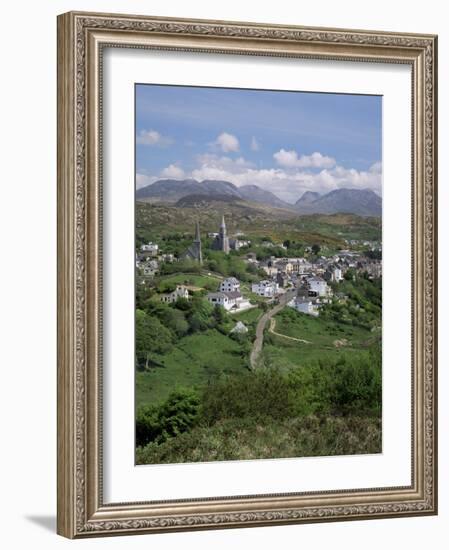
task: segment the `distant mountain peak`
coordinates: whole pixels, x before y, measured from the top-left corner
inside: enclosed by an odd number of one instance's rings
[[[312,214],[316,213],[323,214],[348,213],[355,214],[362,216],[380,216],[382,213],[382,199],[373,191],[369,189],[356,189],[342,188],[331,191],[323,196],[309,191],[303,194],[301,198],[297,201],[295,206],[299,213],[304,214]]]
[[[307,191],[303,193],[303,194],[298,200],[295,205],[302,204],[308,204],[313,202],[319,198],[321,196],[320,193],[311,191]]]
[[[229,196],[278,208],[292,208],[292,206],[282,200],[271,192],[263,189],[254,184],[250,184],[239,187],[229,181],[207,179],[200,182],[194,179],[177,180],[169,179],[161,179],[145,187],[141,188],[136,191],[136,200],[160,202],[175,203],[186,197],[193,195],[198,202],[198,196],[216,197],[222,200],[224,196]]]
[[[194,202],[198,202],[200,196],[223,201],[226,196],[271,207],[293,210],[301,214],[324,214],[347,213],[363,216],[380,216],[382,212],[382,199],[376,193],[369,189],[337,189],[323,195],[313,191],[306,191],[294,205],[286,203],[270,191],[261,188],[254,184],[249,184],[238,187],[229,181],[208,179],[200,182],[194,179],[190,178],[185,180],[161,179],[136,191],[136,200],[143,201],[174,204],[185,197],[194,196]]]

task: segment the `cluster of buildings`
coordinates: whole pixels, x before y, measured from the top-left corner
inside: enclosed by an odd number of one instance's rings
[[[152,278],[159,274],[161,263],[173,263],[176,259],[173,254],[161,253],[157,243],[150,242],[145,244],[141,245],[139,252],[136,255],[136,266],[142,273],[145,277]]]
[[[344,279],[345,273],[350,269],[357,273],[367,272],[372,278],[380,278],[382,275],[382,261],[365,257],[363,253],[346,250],[343,250],[332,256],[328,257],[320,257],[312,262],[305,258],[285,257],[280,258],[273,256],[266,260],[262,261],[258,261],[254,255],[248,255],[248,261],[265,272],[270,279],[277,282],[281,288],[290,285],[297,286],[299,280],[304,277],[309,276],[315,276],[323,278],[327,282],[339,282]]]
[[[234,277],[229,277],[220,282],[217,292],[209,292],[206,297],[209,302],[214,305],[222,306],[226,311],[231,312],[243,311],[243,310],[251,308],[252,306],[247,298],[243,296],[240,290],[240,282]]]
[[[322,305],[330,302],[333,294],[332,289],[328,284],[326,280],[318,276],[307,276],[302,278],[300,287],[297,290],[296,296],[288,302],[288,306],[302,313],[317,316],[319,315],[319,310]]]
[[[160,271],[160,264],[164,262],[174,262],[176,259],[173,254],[161,254],[157,243],[149,242],[141,246],[139,251],[136,255],[136,267],[141,270],[143,276],[151,278],[157,275]],[[208,233],[208,237],[212,239],[211,249],[229,254],[230,250],[240,250],[241,248],[250,246],[251,241],[244,239],[240,239],[237,234],[233,239],[228,236],[225,220],[223,215],[221,224],[217,233]],[[203,259],[202,246],[199,221],[196,221],[193,243],[183,252],[178,259],[182,260],[188,259],[203,264]]]
[[[332,290],[330,284],[342,281],[349,270],[354,274],[367,273],[370,278],[380,278],[382,274],[382,260],[368,258],[362,251],[342,250],[330,257],[319,257],[313,260],[302,257],[282,257],[272,256],[268,259],[258,260],[255,252],[249,252],[241,258],[267,275],[263,279],[252,283],[250,292],[268,300],[273,300],[288,289],[297,291],[295,296],[287,305],[301,312],[315,316],[319,314],[320,307],[332,299]],[[221,281],[216,291],[207,293],[205,297],[212,304],[221,306],[228,312],[241,311],[252,307],[248,299],[241,293],[240,282],[234,277],[229,277]],[[142,245],[136,256],[136,265],[144,276],[152,278],[159,273],[161,263],[177,261],[173,254],[162,254],[157,243],[150,242]],[[231,239],[228,235],[224,216],[218,232],[207,234],[212,241],[211,248],[227,254],[232,250],[237,250],[244,246],[248,247],[252,243],[245,239],[240,239],[240,233]],[[180,259],[189,259],[203,264],[203,254],[199,222],[196,222],[193,243],[180,255]],[[172,303],[181,298],[189,299],[189,288],[179,284],[172,292],[161,294],[159,299],[166,303]],[[376,242],[367,241],[366,246],[370,245],[370,249],[380,250]],[[284,247],[286,246],[270,243],[274,247]]]
[[[221,306],[228,312],[236,312],[245,310],[253,307],[247,298],[243,296],[240,290],[240,282],[234,277],[229,277],[220,282],[216,292],[211,292],[207,293],[206,298],[208,302],[214,305]],[[159,298],[161,302],[169,304],[176,302],[179,298],[190,299],[189,288],[184,285],[177,285],[173,291],[160,294]]]

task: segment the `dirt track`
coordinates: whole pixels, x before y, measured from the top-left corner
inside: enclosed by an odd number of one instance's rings
[[[250,365],[251,369],[257,368],[257,361],[263,345],[264,330],[268,321],[285,307],[288,302],[295,296],[296,292],[295,290],[290,290],[279,298],[279,304],[274,307],[262,315],[258,322],[256,329],[256,336],[250,356]]]

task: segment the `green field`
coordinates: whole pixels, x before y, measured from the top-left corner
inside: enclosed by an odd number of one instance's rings
[[[149,371],[136,371],[136,406],[153,404],[163,401],[175,387],[192,387],[205,384],[217,378],[222,374],[238,374],[246,371],[246,359],[242,357],[240,345],[229,337],[222,334],[216,330],[211,330],[182,338],[173,350],[159,358],[162,367],[153,368]]]
[[[276,332],[289,336],[303,339],[311,341],[314,347],[335,349],[334,340],[339,340],[346,339],[351,347],[366,347],[366,341],[372,337],[372,333],[368,330],[357,326],[340,323],[330,320],[325,320],[319,317],[315,317],[297,312],[291,308],[287,308],[275,316],[276,322]]]
[[[157,285],[159,292],[163,292],[175,285],[184,285],[202,288],[218,288],[222,277],[216,275],[212,275],[188,273],[178,273],[176,274],[164,276],[161,281]]]
[[[295,338],[306,340],[311,343],[305,343],[292,340],[267,332],[263,352],[263,359],[266,364],[277,365],[283,368],[291,368],[303,365],[312,359],[334,358],[346,353],[364,353],[374,343],[375,339],[372,332],[363,328],[325,320],[297,312],[286,307],[282,312],[275,316],[276,323],[275,332]]]
[[[256,322],[263,313],[261,309],[257,307],[255,307],[239,313],[232,314],[232,318],[233,320],[242,322],[246,325],[251,324],[256,324]]]

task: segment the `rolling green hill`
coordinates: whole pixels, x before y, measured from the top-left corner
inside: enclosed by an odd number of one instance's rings
[[[241,200],[223,201],[202,197],[200,201],[182,206],[155,204],[136,202],[136,226],[137,242],[152,240],[160,240],[170,234],[176,234],[180,238],[192,238],[195,223],[199,219],[202,233],[217,231],[224,214],[229,235],[239,231],[249,238],[268,238],[276,242],[281,242],[285,240],[299,241],[309,244],[329,245],[335,247],[345,247],[344,239],[358,239],[381,240],[381,219],[373,217],[362,217],[350,214],[314,215],[300,216],[290,210],[270,207]]]

